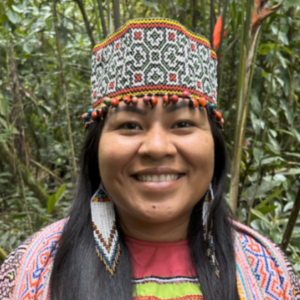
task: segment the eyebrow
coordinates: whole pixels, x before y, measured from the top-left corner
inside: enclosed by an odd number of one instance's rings
[[[182,102],[177,103],[170,106],[166,108],[166,112],[169,113],[170,113],[182,108],[190,106],[188,105],[190,104],[186,101],[182,101]]]
[[[147,110],[142,109],[138,108],[135,106],[121,106],[123,107],[118,107],[113,110],[112,110],[111,114],[116,114],[116,113],[124,111],[136,113],[142,115],[147,115]]]

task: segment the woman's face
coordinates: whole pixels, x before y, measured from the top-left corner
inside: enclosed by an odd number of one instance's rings
[[[181,100],[176,104],[171,104],[165,107],[162,104],[162,98],[158,96],[158,103],[152,110],[150,105],[145,105],[141,99],[136,106],[125,104],[121,102],[118,107],[109,110],[106,117],[99,145],[99,157],[100,173],[103,184],[115,204],[119,218],[123,221],[132,220],[149,224],[159,224],[176,221],[185,218],[189,219],[194,206],[206,192],[212,179],[214,167],[214,143],[206,111],[205,109],[193,109],[189,107],[187,100]]]

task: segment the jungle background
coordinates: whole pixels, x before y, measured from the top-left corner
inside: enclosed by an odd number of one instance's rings
[[[228,188],[225,196],[238,220],[252,227],[279,245],[288,255],[296,270],[300,272],[300,177],[300,108],[299,104],[300,88],[300,0],[286,0],[282,2],[262,0],[154,0],[63,0],[59,1],[33,0],[1,0],[0,5],[0,262],[27,237],[41,228],[67,215],[76,183],[80,150],[82,146],[85,133],[79,116],[89,108],[90,96],[90,62],[93,46],[122,25],[129,19],[145,17],[164,17],[178,20],[191,30],[208,38],[217,52],[219,61],[218,68],[219,94],[218,107],[222,111],[225,121],[224,133],[231,159],[231,166],[228,170]]]

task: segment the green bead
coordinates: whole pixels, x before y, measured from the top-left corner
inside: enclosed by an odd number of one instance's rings
[[[107,111],[108,107],[107,107],[106,103],[102,103],[101,102],[100,107],[103,111]]]
[[[108,106],[110,106],[112,101],[112,99],[108,97],[105,97],[103,102]]]
[[[95,109],[91,108],[88,110],[88,114],[92,114],[93,110]]]
[[[208,103],[207,104],[210,109],[216,109],[216,104],[212,103],[208,101],[207,100]]]

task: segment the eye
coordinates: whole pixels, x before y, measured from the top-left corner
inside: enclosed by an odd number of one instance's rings
[[[194,126],[195,125],[191,122],[187,121],[182,121],[178,122],[172,127],[176,129],[179,128],[186,128]]]
[[[137,124],[133,122],[129,122],[122,124],[119,128],[119,129],[132,130],[141,130],[141,127]]]

